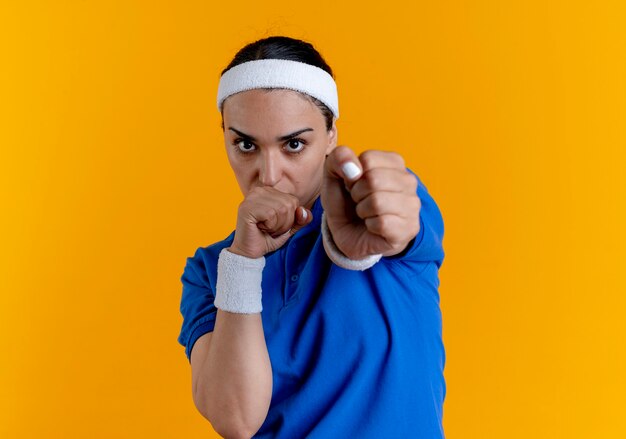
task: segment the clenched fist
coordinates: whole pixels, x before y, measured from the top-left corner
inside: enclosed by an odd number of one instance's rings
[[[312,219],[311,211],[300,205],[298,198],[290,194],[282,192],[271,187],[254,187],[246,196],[240,205],[238,210],[237,225],[234,239],[229,251],[251,258],[258,258],[281,247],[290,237],[303,227],[310,223]]]
[[[352,150],[345,146],[338,146],[326,157],[321,196],[321,200],[333,240],[339,249],[350,259],[362,259],[370,255],[377,254],[391,256],[402,252],[419,231],[419,215],[421,203],[416,193],[418,180],[406,170],[403,158],[398,153],[372,150],[365,151],[358,158]]]

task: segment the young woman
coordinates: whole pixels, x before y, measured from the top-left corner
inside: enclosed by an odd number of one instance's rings
[[[226,154],[244,197],[239,207],[236,228],[225,240],[198,249],[187,261],[181,280],[183,284],[181,307],[183,322],[178,341],[184,346],[191,365],[194,404],[217,432],[227,438],[382,438],[443,438],[442,411],[446,390],[443,372],[445,362],[438,288],[438,271],[444,259],[442,216],[426,188],[397,153],[371,150],[357,156],[348,146],[337,146],[338,94],[331,69],[309,42],[278,36],[261,39],[242,48],[222,73],[218,89],[218,107],[222,114]]]

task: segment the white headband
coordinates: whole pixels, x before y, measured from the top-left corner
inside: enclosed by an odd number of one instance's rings
[[[221,111],[223,102],[229,96],[242,91],[260,88],[283,88],[290,89],[305,93],[320,100],[334,113],[335,117],[339,118],[337,89],[336,84],[331,75],[321,68],[297,61],[277,59],[265,59],[245,62],[229,69],[221,76],[218,88],[217,105],[219,111]]]

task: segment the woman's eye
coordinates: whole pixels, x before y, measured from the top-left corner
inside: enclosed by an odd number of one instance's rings
[[[239,149],[239,150],[245,153],[253,151],[255,148],[253,144],[250,141],[246,140],[240,140],[236,143]]]
[[[299,139],[292,139],[288,142],[287,147],[288,151],[296,153],[302,151],[303,148],[304,150],[304,142]]]

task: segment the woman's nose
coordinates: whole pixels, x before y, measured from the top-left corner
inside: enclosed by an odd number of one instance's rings
[[[270,151],[263,154],[261,154],[261,160],[259,172],[259,179],[261,183],[265,186],[275,186],[279,181],[281,177],[281,170],[280,157],[276,156],[279,155]]]

